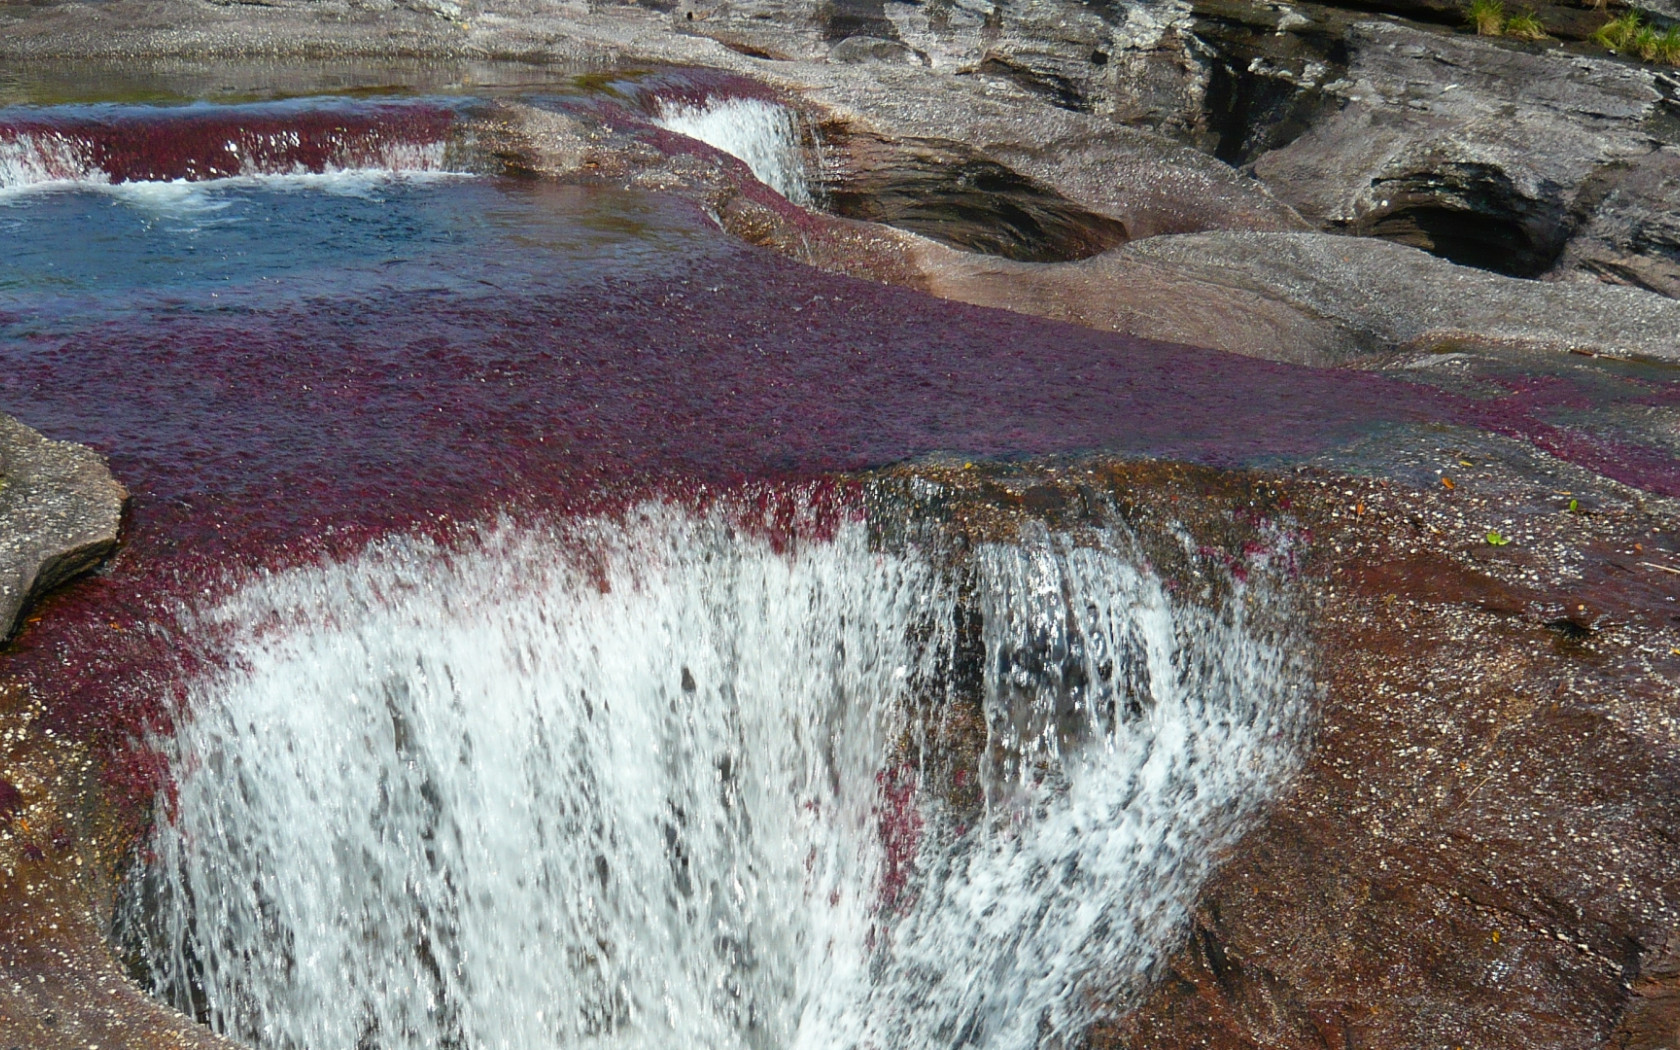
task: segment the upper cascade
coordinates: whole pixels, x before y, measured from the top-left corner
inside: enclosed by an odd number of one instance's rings
[[[63,184],[110,185],[139,182],[204,181],[239,177],[311,174],[358,170],[429,172],[444,169],[447,141],[457,114],[437,101],[364,103],[341,100],[311,100],[306,104],[289,102],[248,105],[22,107],[0,111],[0,192]]]
[[[797,113],[785,106],[755,98],[707,97],[701,102],[684,99],[660,99],[655,122],[665,129],[693,138],[742,160],[759,180],[794,204],[809,205],[814,201],[805,162]]]

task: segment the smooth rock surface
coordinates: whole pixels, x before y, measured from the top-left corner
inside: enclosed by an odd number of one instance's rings
[[[1593,283],[1557,284],[1510,278],[1454,264],[1419,251],[1380,240],[1319,234],[1210,233],[1158,238],[1126,246],[1120,254],[1172,265],[1209,283],[1275,298],[1361,335],[1360,342],[1370,349],[1422,348],[1434,344],[1508,345],[1544,351],[1585,351],[1616,356],[1643,356],[1671,362],[1680,361],[1680,303],[1636,290]]]

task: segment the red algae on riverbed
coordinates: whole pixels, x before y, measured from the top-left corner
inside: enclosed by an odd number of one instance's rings
[[[234,571],[347,552],[389,530],[441,527],[512,505],[554,514],[653,493],[866,468],[925,454],[1024,457],[1095,450],[1227,464],[1300,460],[1386,426],[1455,419],[1577,448],[1515,404],[1471,401],[1365,373],[1298,367],[1095,332],[816,272],[710,233],[691,249],[638,262],[630,274],[549,280],[535,267],[511,285],[474,292],[407,287],[360,296],[265,299],[249,290],[220,301],[192,289],[166,304],[96,318],[69,331],[27,330],[6,338],[0,405],[45,432],[99,448],[135,495],[127,549],[107,574],[78,586],[23,638],[10,663],[49,704],[52,721],[66,732],[123,738],[135,727],[129,707],[158,687],[158,651],[174,648],[160,620],[171,603]],[[1680,470],[1654,457],[1641,479],[1658,490],[1680,491]],[[1637,465],[1638,457],[1616,448],[1598,458]]]

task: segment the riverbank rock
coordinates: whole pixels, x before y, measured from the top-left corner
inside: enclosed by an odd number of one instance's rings
[[[1584,278],[1634,286],[1673,298],[1680,298],[1680,212],[1675,207],[1680,198],[1680,149],[1669,145],[1624,165],[1613,166],[1597,174],[1582,195],[1583,225],[1577,230],[1550,276]]]
[[[95,566],[115,549],[127,494],[98,454],[82,446],[50,440],[13,419],[0,414],[0,638],[11,637],[26,607],[48,590]]]
[[[1552,268],[1571,232],[1570,212],[1587,179],[1606,165],[1631,163],[1654,149],[1645,124],[1663,100],[1652,73],[1607,59],[1552,51],[1532,53],[1457,34],[1376,21],[1351,26],[1347,39],[1352,58],[1344,78],[1323,88],[1341,103],[1294,141],[1255,160],[1253,170],[1299,212],[1324,228],[1386,239],[1423,248],[1448,259],[1517,276],[1537,276]]]

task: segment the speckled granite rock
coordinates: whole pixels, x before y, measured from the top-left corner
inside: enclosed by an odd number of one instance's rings
[[[98,454],[82,446],[50,440],[13,419],[0,414],[0,638],[12,635],[26,606],[48,590],[97,564],[115,548],[127,494]]]
[[[1583,194],[1584,219],[1552,274],[1557,277],[1580,277],[1639,287],[1673,298],[1680,298],[1680,214],[1675,205],[1680,199],[1680,149],[1670,146],[1599,174]]]

